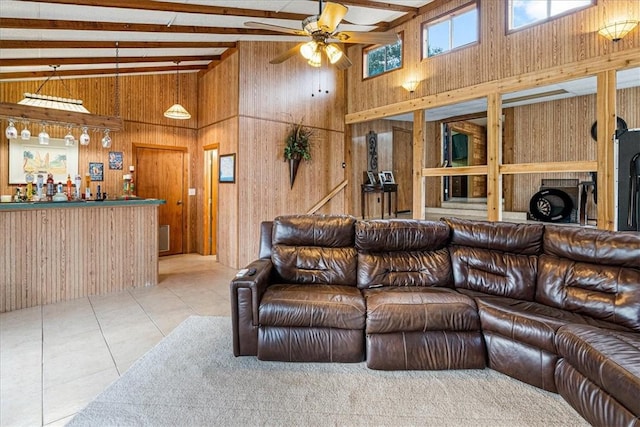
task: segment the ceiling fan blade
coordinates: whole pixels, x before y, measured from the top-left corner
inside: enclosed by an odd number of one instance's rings
[[[350,67],[352,64],[351,60],[345,55],[347,54],[343,54],[341,58],[334,64],[338,70],[344,70]]]
[[[299,53],[300,47],[305,43],[300,43],[276,57],[271,60],[270,59],[270,64],[279,64],[292,57]]]
[[[348,8],[340,4],[328,2],[325,6],[318,20],[318,27],[322,30],[326,32],[331,33],[335,30],[347,12]]]
[[[278,32],[295,35],[302,36],[306,36],[310,35],[307,32],[290,28],[258,22],[252,21],[248,21],[243,24],[247,27],[261,29]]]
[[[338,41],[344,43],[353,43],[376,44],[385,45],[392,44],[398,41],[398,35],[392,31],[386,32],[357,32],[343,31],[334,34],[330,37]]]

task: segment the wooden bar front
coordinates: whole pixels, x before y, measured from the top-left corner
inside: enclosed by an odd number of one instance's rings
[[[0,203],[0,231],[2,238],[0,249],[0,313],[94,295],[100,295],[138,287],[158,285],[158,205],[165,202],[161,200],[130,200],[101,202],[32,204],[24,203]]]

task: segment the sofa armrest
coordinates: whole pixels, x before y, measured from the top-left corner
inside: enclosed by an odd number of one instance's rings
[[[233,337],[234,355],[238,356],[243,355],[257,355],[257,347],[258,317],[259,304],[263,294],[270,283],[272,268],[272,262],[269,258],[256,260],[249,264],[246,268],[249,269],[255,268],[256,272],[250,276],[246,274],[243,276],[234,278],[230,284],[230,295]]]

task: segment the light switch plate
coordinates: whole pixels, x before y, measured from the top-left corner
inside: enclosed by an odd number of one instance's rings
[[[194,188],[189,188],[188,191],[188,195],[191,196],[195,196],[196,194],[196,189]]]

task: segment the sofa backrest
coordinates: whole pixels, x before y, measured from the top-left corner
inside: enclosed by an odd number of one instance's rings
[[[381,220],[357,221],[355,231],[355,244],[358,251],[358,263],[357,286],[361,289],[382,286],[452,286],[450,257],[446,246],[449,239],[449,227],[443,222],[389,219]]]
[[[354,236],[355,218],[350,216],[320,215],[292,215],[276,217],[273,223],[272,236],[271,258],[275,269],[281,278],[288,283],[298,283],[346,285],[355,286],[356,282],[357,255],[354,246]]]
[[[625,233],[569,227],[545,226],[543,254],[539,258],[536,300],[544,304],[583,314],[640,331],[640,233]]]
[[[536,282],[537,256],[541,251],[544,226],[540,224],[516,224],[501,222],[471,221],[454,218],[443,219],[451,229],[451,240],[449,248],[451,256],[454,282],[455,288],[462,288],[489,294],[514,298],[530,301],[534,299]]]

